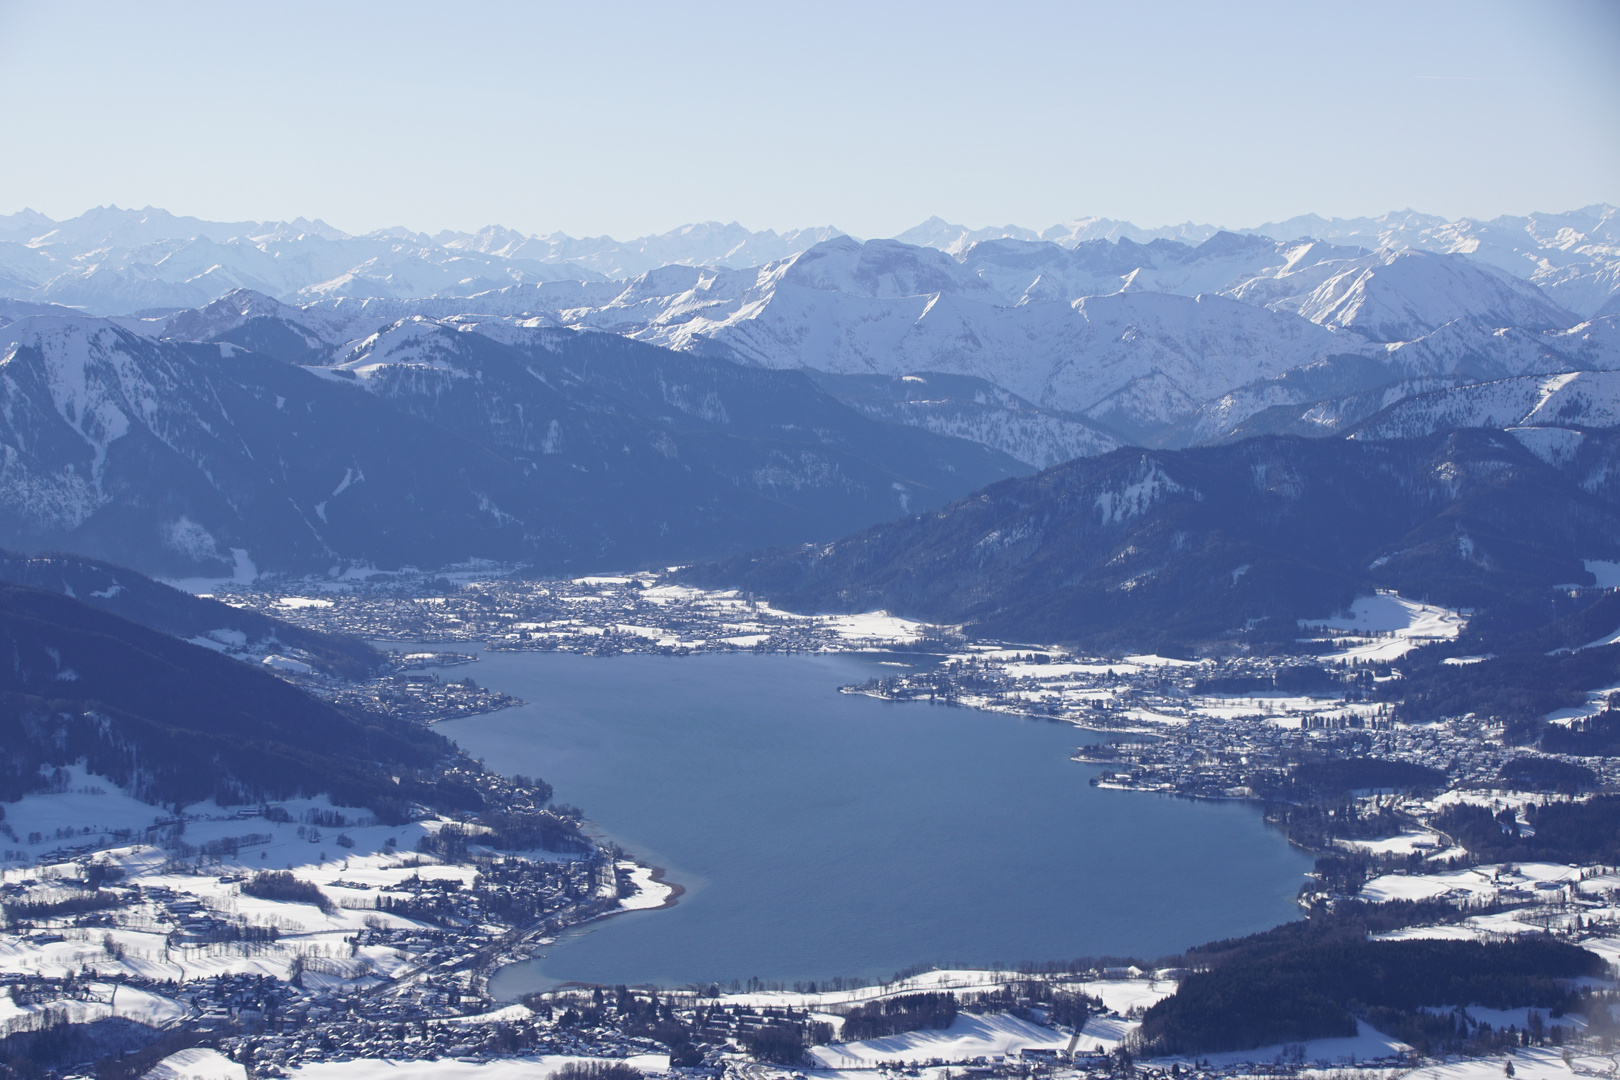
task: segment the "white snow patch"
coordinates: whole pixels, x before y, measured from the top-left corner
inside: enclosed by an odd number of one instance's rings
[[[298,1080],[544,1080],[571,1062],[594,1061],[599,1059],[565,1056],[540,1056],[503,1058],[482,1062],[459,1059],[400,1061],[373,1059],[311,1063],[290,1070],[290,1075]],[[644,1054],[613,1060],[648,1073],[664,1073],[670,1068],[668,1055]]]
[[[142,1076],[141,1080],[248,1080],[245,1067],[213,1049],[200,1047],[183,1050],[164,1058]]]
[[[619,900],[619,907],[624,910],[645,910],[663,907],[674,891],[672,885],[654,880],[654,869],[629,861],[620,861],[619,867],[628,871],[637,892]]]
[[[981,1056],[1004,1055],[1032,1047],[1048,1047],[1060,1050],[1066,1049],[1069,1039],[1061,1034],[1005,1014],[974,1015],[959,1014],[949,1028],[936,1031],[918,1031],[878,1039],[816,1047],[810,1051],[810,1056],[826,1069],[872,1067],[881,1061],[923,1062],[931,1059],[960,1060]]]
[[[1348,613],[1325,619],[1300,620],[1301,630],[1316,632],[1342,632],[1348,636],[1368,638],[1343,651],[1324,656],[1326,660],[1345,661],[1352,659],[1382,661],[1397,659],[1423,644],[1443,640],[1455,640],[1467,624],[1467,616],[1460,612],[1407,599],[1392,591],[1381,590],[1373,596],[1357,598]]]
[[[1410,1046],[1380,1032],[1361,1021],[1357,1021],[1357,1036],[1312,1040],[1304,1043],[1280,1044],[1245,1051],[1200,1055],[1217,1067],[1253,1062],[1269,1063],[1279,1059],[1295,1058],[1300,1061],[1325,1064],[1347,1062],[1353,1059],[1358,1062],[1395,1057],[1402,1052],[1411,1050]],[[1495,1066],[1492,1080],[1500,1080],[1501,1066]]]

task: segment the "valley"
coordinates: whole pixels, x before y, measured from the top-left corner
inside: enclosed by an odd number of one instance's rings
[[[1002,956],[1026,964],[887,976],[855,960],[832,972],[789,959],[780,975],[689,971],[656,979],[612,965],[672,942],[676,955],[714,954],[672,920],[721,905],[712,931],[746,951],[750,932],[724,896],[746,879],[792,887],[791,878],[727,854],[733,875],[683,855],[671,880],[695,886],[673,910],[614,920],[582,938],[567,931],[609,913],[657,908],[674,900],[670,885],[599,838],[582,852],[512,854],[488,847],[460,814],[420,813],[394,825],[321,800],[232,808],[200,804],[166,817],[70,767],[52,789],[7,805],[6,825],[24,839],[0,883],[18,925],[6,933],[15,1039],[75,1016],[87,1038],[117,1040],[108,1023],[125,1018],[186,1035],[161,1047],[299,1075],[381,1054],[396,1062],[454,1060],[480,1078],[509,1059],[630,1061],[640,1068],[717,1067],[740,1047],[770,1073],[779,1042],[834,1072],[896,1066],[940,1078],[950,1069],[1012,1074],[1054,1066],[1093,1075],[1116,1072],[1155,1007],[1203,966],[1188,940],[1127,960]],[[668,725],[657,712],[616,703],[612,694],[639,682],[667,702],[681,681],[674,668],[639,675],[614,665],[794,662],[888,654],[869,679],[820,676],[821,702],[770,673],[751,692],[705,682],[701,703],[736,697],[747,727],[784,691],[821,713],[842,699],[918,710],[901,730],[965,749],[963,780],[993,776],[988,749],[1016,733],[990,729],[982,746],[964,739],[997,712],[1064,722],[1032,728],[1049,764],[1011,763],[1036,805],[1055,805],[1031,780],[1053,766],[1082,790],[1151,803],[1124,810],[1157,838],[1181,832],[1192,846],[1169,863],[1209,884],[1227,870],[1252,883],[1253,869],[1232,861],[1238,838],[1200,840],[1198,802],[1164,801],[1166,791],[1235,808],[1253,804],[1317,860],[1296,901],[1316,923],[1379,918],[1378,941],[1498,941],[1551,932],[1603,957],[1620,956],[1607,849],[1548,848],[1575,867],[1501,856],[1460,829],[1469,807],[1514,815],[1518,833],[1556,835],[1547,807],[1588,805],[1580,795],[1526,793],[1500,766],[1516,756],[1498,722],[1412,723],[1366,690],[1399,681],[1425,651],[1468,648],[1471,616],[1384,593],[1298,631],[1309,651],[1242,662],[1077,654],[1039,645],[964,639],[959,629],[882,616],[800,616],[751,598],[630,575],[528,581],[461,571],[450,577],[214,586],[235,610],[294,620],[309,634],[409,629],[389,644],[415,713],[512,772],[546,761],[564,796],[582,790],[604,824],[616,828],[624,793],[645,790],[643,828],[669,815],[655,777],[698,779],[657,748],[645,766],[599,748],[521,750],[537,721],[557,739],[559,722],[580,707],[588,744],[606,738],[608,718],[648,713],[649,731]],[[1282,1040],[1254,1051],[1162,1056],[1146,1068],[1248,1076],[1256,1057],[1411,1069],[1435,1034],[1387,1036],[1363,1024],[1354,1036]],[[1525,1057],[1605,1031],[1595,1005],[1578,1012],[1478,1010],[1443,1037],[1481,1046],[1526,1038]],[[956,1004],[950,1022],[862,1040],[836,1036],[856,1009],[945,990]],[[530,690],[482,700],[495,713],[455,720],[456,700],[431,698],[469,678],[501,695],[520,664],[563,661],[586,666],[575,689],[561,667],[538,668]],[[388,708],[392,673],[367,686],[255,660],[315,694]],[[656,989],[582,990],[552,974],[534,983],[535,953],[584,982],[660,983]],[[1551,753],[1546,760],[1591,766],[1588,783],[1606,787],[1608,758]],[[1118,853],[1105,857],[1115,874],[1163,875],[1157,856],[1130,872]],[[743,908],[770,913],[787,895],[768,890]],[[1250,810],[1231,824],[1271,845]],[[968,933],[982,945],[987,927],[979,902]],[[727,742],[745,737],[710,718],[711,734]],[[1141,888],[1125,889],[1138,916],[1147,915]],[[1177,805],[1178,827],[1152,824]],[[1062,751],[1093,731],[1070,764]],[[1371,677],[1323,683],[1321,672]],[[1017,904],[1026,925],[1032,900],[1026,889]],[[1278,810],[1317,805],[1323,816]],[[1489,662],[1463,653],[1462,670]]]
[[[0,1080],[1620,1080],[1620,4],[1616,0],[935,4],[661,4],[0,0],[0,591]]]
[[[0,544],[0,643],[15,661],[4,685],[0,1069],[113,1077],[559,1074],[574,1080],[699,1077],[1318,1075],[1326,1067],[1454,1080],[1511,1050],[1527,1068],[1606,1076],[1614,1029],[1620,628],[1614,211],[1598,207],[1478,222],[1411,215],[1153,231],[1090,218],[1045,230],[967,230],[936,219],[892,239],[707,225],[624,243],[511,232],[346,235],[318,222],[224,224],[109,208],[70,221],[0,218]]]

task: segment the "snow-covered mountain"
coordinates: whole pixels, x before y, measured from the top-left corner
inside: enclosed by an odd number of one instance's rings
[[[765,367],[857,375],[949,374],[983,379],[1043,409],[1082,414],[1131,439],[1149,439],[1231,392],[1340,355],[1373,359],[1379,383],[1428,374],[1463,336],[1491,377],[1527,371],[1525,352],[1547,351],[1539,339],[1568,332],[1578,318],[1547,300],[1534,286],[1460,256],[1413,251],[1375,251],[1219,233],[1195,248],[1175,241],[1092,241],[1070,250],[1049,242],[1001,239],[976,243],[957,258],[930,247],[839,237],[757,270],[671,266],[620,283],[544,283],[461,298],[414,301],[336,300],[304,309],[365,324],[367,318],[465,313],[537,317],[553,324],[598,330]],[[1610,348],[1591,348],[1584,362],[1604,367]],[[1365,387],[1329,385],[1314,400]],[[1403,352],[1407,342],[1424,340],[1448,327],[1447,336]]]
[[[462,296],[518,283],[625,278],[667,265],[756,266],[791,255],[840,233],[833,228],[752,232],[735,223],[700,223],[622,243],[609,237],[575,239],[560,233],[536,238],[494,225],[475,233],[443,232],[431,236],[399,227],[352,237],[320,221],[218,223],[173,215],[158,209],[129,210],[103,206],[61,223],[29,210],[0,217],[0,295],[75,306],[95,314],[125,314],[145,309],[203,306],[233,289],[248,288],[293,302],[339,297],[420,298],[430,296]]]
[[[158,572],[190,576],[252,569],[320,570],[347,563],[435,566],[481,558],[568,570],[671,562],[719,551],[823,539],[911,510],[934,506],[1025,468],[1009,457],[965,441],[871,419],[839,403],[799,372],[777,372],[677,353],[607,335],[521,325],[525,320],[408,318],[388,324],[339,350],[325,365],[302,366],[225,343],[162,341],[106,319],[34,315],[0,328],[0,547],[73,550]]]
[[[1320,436],[1342,433],[1407,397],[1506,379],[1620,370],[1620,318],[1608,315],[1565,330],[1530,331],[1514,327],[1493,329],[1458,319],[1412,341],[1368,346],[1359,353],[1336,355],[1236,389],[1204,404],[1194,417],[1160,439],[1165,445],[1187,445],[1274,433]]]
[[[975,229],[947,222],[936,216],[896,236],[901,242],[938,248],[956,256],[974,244],[994,239],[1043,240],[1069,246],[1095,241],[1115,241],[1124,239],[1141,245],[1162,238],[1197,245],[1222,230],[1215,226],[1189,222],[1176,226],[1141,228],[1129,222],[1099,217],[1077,218],[1037,231],[1013,225]]]
[[[1448,254],[1462,254],[1538,285],[1555,303],[1583,315],[1598,314],[1620,287],[1620,208],[1601,203],[1572,211],[1500,217],[1483,221],[1464,218],[1454,221],[1409,210],[1369,218],[1327,219],[1309,214],[1243,231],[1284,239],[1307,236],[1328,241],[1352,243],[1371,248],[1410,248]]]
[[[1601,203],[1568,212],[1453,220],[1408,210],[1366,218],[1326,218],[1309,214],[1247,228],[1230,228],[1232,233],[1287,242],[1309,239],[1370,251],[1411,249],[1439,254],[1459,254],[1536,285],[1556,304],[1583,317],[1598,314],[1620,294],[1620,208]],[[1094,241],[1128,241],[1147,248],[1156,240],[1171,240],[1197,247],[1224,230],[1216,226],[1193,223],[1150,229],[1106,218],[1081,218],[1036,231],[1015,226],[974,229],[933,218],[896,237],[905,242],[936,247],[959,256],[976,244],[999,239],[1042,240],[1073,249]]]
[[[295,307],[251,292],[232,294],[203,309],[125,324],[169,339],[223,341],[300,363],[329,363],[343,347],[398,319],[488,316],[510,320],[499,334],[547,326],[591,329],[761,367],[853,376],[946,375],[982,381],[1024,402],[1013,412],[969,397],[886,404],[874,416],[972,438],[1039,466],[1126,441],[1178,444],[1228,436],[1261,410],[1314,403],[1434,376],[1455,376],[1445,385],[1524,374],[1620,366],[1614,319],[1580,323],[1528,284],[1460,256],[1416,251],[1376,251],[1219,233],[1195,248],[1175,241],[1094,241],[1069,249],[1045,241],[995,240],[974,244],[957,259],[935,248],[838,236],[789,259],[746,271],[669,265],[629,280],[525,284],[463,297],[408,299],[338,297]],[[1358,407],[1343,414],[1347,423],[1365,416]]]
[[[29,209],[0,217],[0,296],[67,304],[98,314],[205,305],[234,288],[249,287],[289,302],[338,297],[396,298],[457,297],[519,283],[632,278],[666,266],[746,269],[782,261],[843,233],[829,226],[776,233],[713,221],[622,242],[609,237],[530,236],[495,224],[473,233],[446,231],[432,235],[398,227],[353,237],[317,219],[286,222],[211,222],[157,210],[101,207],[60,223]],[[1452,221],[1408,211],[1363,219],[1326,219],[1309,215],[1231,232],[1290,244],[1305,238],[1371,251],[1411,249],[1461,255],[1537,285],[1558,305],[1585,317],[1598,313],[1620,293],[1620,231],[1614,206],[1598,205],[1567,213]],[[1118,279],[1142,271],[1128,287],[1182,292],[1217,291],[1237,281],[1237,269],[1220,279],[1220,267],[1193,268],[1197,282],[1141,254],[1162,241],[1202,249],[1223,230],[1197,222],[1150,229],[1119,220],[1075,218],[1039,231],[1014,225],[974,229],[932,218],[895,238],[964,259],[971,248],[998,241],[1045,242],[1062,249],[1095,248],[1062,282],[1046,277],[1036,295],[1089,295],[1117,290]]]
[[[160,212],[102,208],[60,224],[28,211],[0,218],[0,289],[19,298],[0,303],[0,323],[73,305],[118,314],[116,325],[147,338],[225,343],[298,365],[330,367],[370,336],[405,319],[469,328],[513,348],[528,348],[540,330],[593,330],[756,367],[846,377],[843,401],[879,419],[964,437],[1038,466],[1128,442],[1176,446],[1266,431],[1343,432],[1406,395],[1525,375],[1620,368],[1620,318],[1586,318],[1588,307],[1620,304],[1620,255],[1613,208],[1593,207],[1567,214],[1460,223],[1408,212],[1352,221],[1298,218],[1236,233],[1193,224],[1152,231],[1105,219],[1079,219],[1038,233],[1012,226],[974,231],[933,218],[897,239],[862,241],[827,228],[778,234],[707,222],[624,243],[605,238],[533,237],[493,225],[476,233],[422,234],[399,228],[351,237],[319,221],[210,223]],[[869,394],[860,377],[907,388],[903,394]],[[903,377],[925,378],[949,393],[921,395]],[[1334,239],[1277,238],[1297,228]],[[1537,278],[1576,305],[1572,311],[1535,282]]]
[[[1440,390],[1411,396],[1389,406],[1360,425],[1351,437],[1365,439],[1404,438],[1462,427],[1499,428],[1514,431],[1564,429],[1573,433],[1582,429],[1620,426],[1620,371],[1587,371],[1548,375],[1534,375]],[[1548,436],[1533,436],[1544,441]]]

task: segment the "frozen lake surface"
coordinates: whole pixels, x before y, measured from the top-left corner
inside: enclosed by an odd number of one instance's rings
[[[1312,861],[1262,824],[1258,809],[1091,788],[1095,768],[1067,760],[1076,745],[1096,737],[1069,726],[965,709],[838,694],[835,687],[898,670],[870,656],[729,654],[597,658],[555,653],[488,653],[480,664],[448,673],[519,696],[529,705],[438,727],[494,769],[543,777],[628,851],[667,870],[688,891],[674,908],[620,915],[498,975],[493,989],[506,999],[563,981],[675,985],[756,977],[787,982],[844,976],[879,977],[918,963],[985,964],[1109,954],[1153,958],[1203,941],[1256,931],[1299,916],[1292,899]]]

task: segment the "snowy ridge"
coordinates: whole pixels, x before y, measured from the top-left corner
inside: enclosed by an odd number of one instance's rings
[[[250,288],[291,302],[341,297],[413,298],[468,295],[517,283],[627,279],[670,265],[744,269],[782,261],[843,234],[833,227],[753,232],[736,223],[701,222],[626,242],[605,237],[529,236],[495,224],[472,233],[446,231],[431,235],[397,227],[354,237],[319,221],[221,223],[177,216],[158,209],[126,210],[109,205],[60,223],[29,210],[0,216],[0,292],[28,300],[63,303],[110,315],[143,309],[203,306],[234,288]],[[1407,212],[1349,221],[1308,216],[1236,231],[1193,223],[1150,229],[1102,218],[1079,218],[1038,231],[1013,225],[975,230],[933,218],[895,237],[901,243],[932,248],[964,261],[973,249],[1006,241],[1069,250],[1091,249],[1078,271],[1096,279],[1079,293],[1063,273],[1042,275],[1036,295],[1069,292],[1067,299],[1130,287],[1193,293],[1215,291],[1256,275],[1232,273],[1222,280],[1213,264],[1194,269],[1203,280],[1172,282],[1179,272],[1142,257],[1109,272],[1117,254],[1158,250],[1173,262],[1175,248],[1201,248],[1213,240],[1299,248],[1303,237],[1365,251],[1408,249],[1440,255],[1457,255],[1538,286],[1557,304],[1586,317],[1599,313],[1620,293],[1620,239],[1615,207],[1599,205],[1565,213],[1455,221]]]
[[[1243,231],[1280,238],[1307,236],[1375,248],[1410,248],[1447,254],[1461,254],[1535,284],[1561,306],[1584,315],[1597,314],[1620,286],[1620,208],[1599,203],[1573,211],[1500,217],[1484,221],[1463,218],[1455,222],[1407,210],[1373,218],[1325,219],[1311,214]]]
[[[176,400],[186,379],[151,342],[105,321],[84,317],[30,316],[0,329],[0,411],[18,438],[0,449],[0,500],[9,505],[27,504],[35,518],[51,528],[72,529],[108,501],[102,485],[109,446],[139,425],[161,440],[184,405]]]
[[[116,325],[146,337],[228,344],[339,377],[375,372],[380,364],[455,375],[453,331],[473,330],[513,348],[551,348],[560,330],[592,330],[765,368],[886,376],[936,372],[985,380],[1052,416],[992,409],[964,399],[894,406],[878,416],[925,430],[969,438],[1039,466],[1128,442],[1174,446],[1271,430],[1316,435],[1341,432],[1412,394],[1536,373],[1620,368],[1620,315],[1582,319],[1537,285],[1620,276],[1612,208],[1481,224],[1405,214],[1349,223],[1307,218],[1239,233],[1192,225],[1150,232],[1087,218],[1039,234],[1013,226],[975,231],[933,219],[893,240],[859,240],[829,229],[767,234],[712,222],[630,242],[528,237],[501,227],[431,236],[396,228],[353,238],[314,222],[209,224],[152,211],[103,209],[59,225],[27,213],[0,220],[1,280],[33,281],[0,319],[25,317],[52,298],[115,310],[181,304],[190,310],[119,317]],[[1582,313],[1613,301],[1607,291],[1571,304]],[[1274,237],[1296,226],[1333,239]]]
[[[1534,429],[1610,427],[1620,423],[1620,370],[1522,377],[1436,391],[1408,398],[1395,404],[1357,430],[1351,437],[1366,439],[1409,437],[1457,427],[1524,428]],[[1550,448],[1545,436],[1531,436]]]
[[[1404,341],[1413,339],[1457,318],[1493,326],[1512,326],[1533,330],[1566,329],[1578,320],[1545,297],[1535,286],[1478,266],[1458,255],[1442,256],[1417,251],[1385,250],[1367,259],[1356,260],[1326,279],[1301,300],[1281,300],[1273,303],[1323,325],[1354,329],[1377,341]]]

